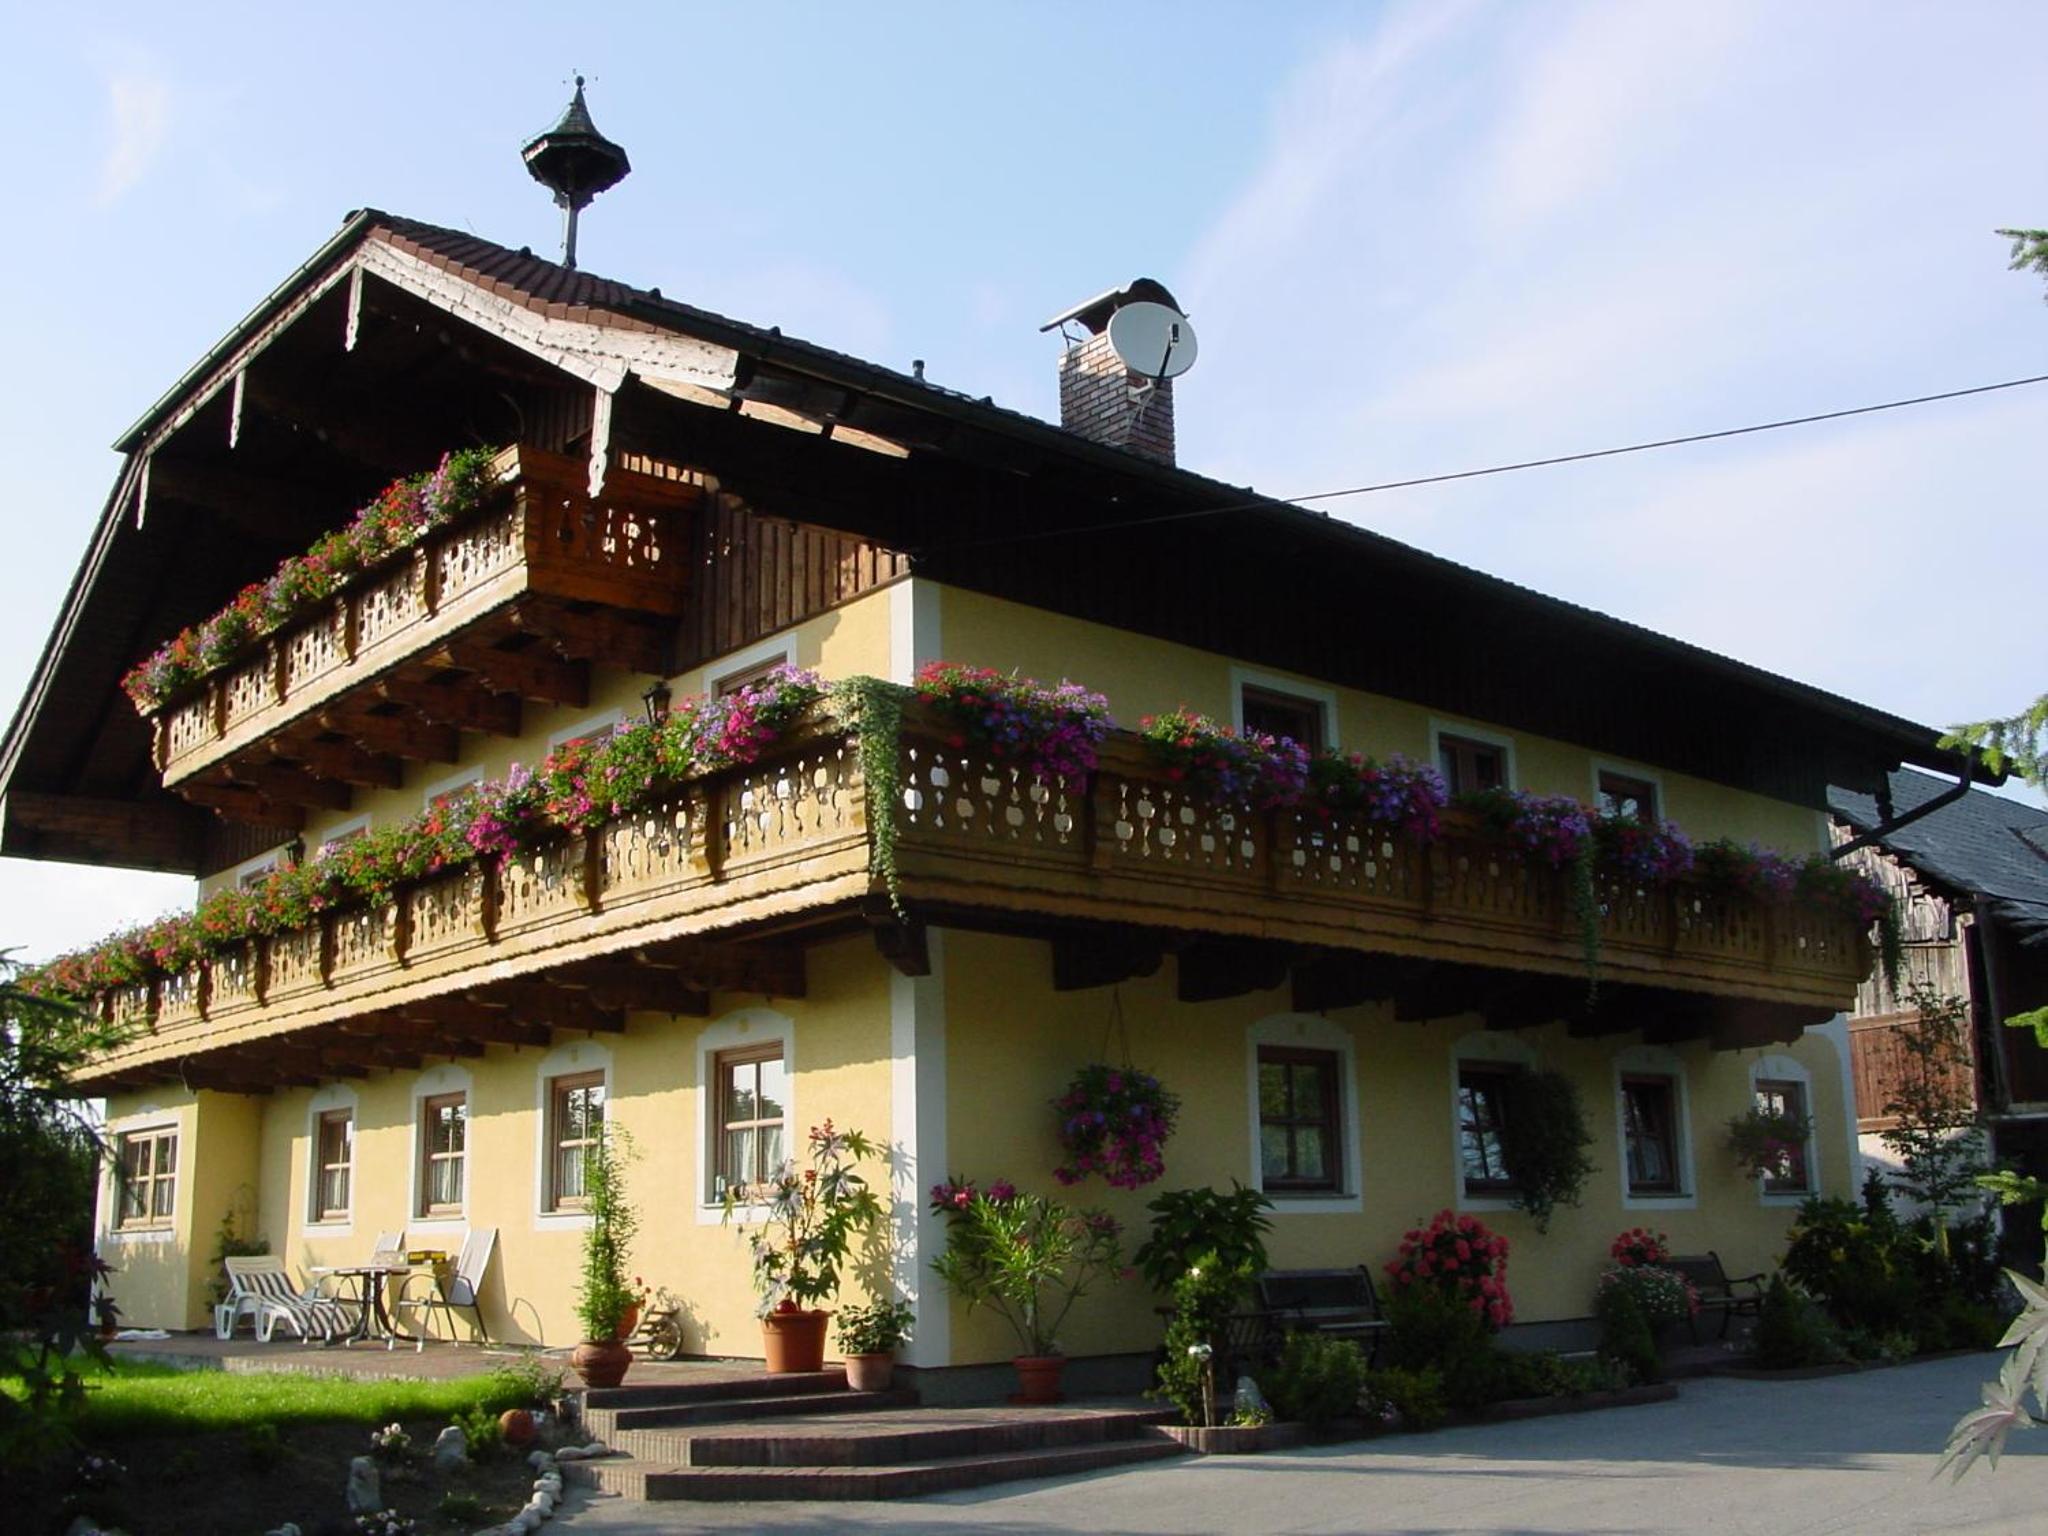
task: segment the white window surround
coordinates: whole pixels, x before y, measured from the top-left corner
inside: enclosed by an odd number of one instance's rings
[[[1503,733],[1457,720],[1431,716],[1429,720],[1429,765],[1441,769],[1441,738],[1447,735],[1497,747],[1503,751],[1504,787],[1510,790],[1518,789],[1521,783],[1518,768],[1514,737]]]
[[[1600,781],[1603,774],[1609,773],[1642,781],[1650,785],[1655,792],[1657,816],[1661,820],[1669,820],[1668,795],[1662,774],[1643,765],[1612,759],[1594,758],[1590,770],[1590,792],[1585,804],[1596,807],[1600,804]]]
[[[613,1124],[613,1062],[610,1048],[593,1040],[583,1040],[560,1046],[542,1058],[536,1070],[536,1121],[533,1213],[535,1230],[588,1229],[592,1221],[588,1211],[548,1209],[550,1166],[554,1151],[554,1128],[552,1121],[552,1086],[555,1078],[598,1072],[603,1074],[605,1125]]]
[[[1622,1207],[1631,1210],[1670,1210],[1697,1209],[1698,1200],[1687,1070],[1677,1054],[1665,1048],[1638,1044],[1617,1052],[1612,1064],[1612,1098],[1615,1123],[1617,1166]],[[1674,1139],[1681,1193],[1673,1195],[1636,1195],[1629,1191],[1627,1144],[1627,1122],[1622,1088],[1624,1076],[1661,1076],[1672,1080],[1674,1104]]]
[[[1305,683],[1277,675],[1264,673],[1232,665],[1229,670],[1229,683],[1232,729],[1242,731],[1244,727],[1243,709],[1244,691],[1247,687],[1285,696],[1318,706],[1321,714],[1322,742],[1325,749],[1335,751],[1339,749],[1337,696],[1334,690]]]
[[[705,667],[706,691],[716,696],[724,682],[736,676],[774,663],[795,666],[795,642],[793,636],[783,635],[764,640],[719,658]]]
[[[445,1231],[468,1226],[468,1200],[473,1186],[471,1160],[474,1154],[475,1108],[472,1077],[468,1070],[451,1064],[440,1065],[419,1074],[412,1085],[407,1213],[407,1230],[423,1229]],[[458,1214],[430,1216],[420,1215],[420,1182],[422,1170],[422,1103],[426,1098],[462,1092],[465,1097],[463,1208]]]
[[[353,1215],[357,1195],[352,1135],[351,1139],[350,1212],[346,1217],[322,1219],[316,1214],[319,1181],[321,1176],[319,1126],[323,1114],[337,1110],[348,1109],[354,1121],[352,1131],[360,1129],[360,1110],[357,1092],[343,1083],[324,1085],[310,1096],[307,1111],[308,1152],[304,1212],[307,1231],[324,1238],[353,1235]]]
[[[1343,1137],[1340,1193],[1293,1194],[1277,1191],[1270,1194],[1276,1216],[1358,1213],[1363,1210],[1356,1048],[1352,1030],[1320,1015],[1289,1012],[1263,1018],[1247,1026],[1245,1050],[1250,1187],[1263,1190],[1263,1158],[1261,1149],[1258,1051],[1263,1046],[1332,1051],[1338,1056],[1339,1123]]]
[[[483,766],[479,764],[459,771],[423,786],[421,792],[421,804],[423,808],[431,806],[436,799],[475,784],[481,783],[484,776]]]
[[[1760,1204],[1767,1207],[1796,1207],[1812,1196],[1820,1193],[1822,1185],[1818,1123],[1811,1071],[1795,1059],[1787,1055],[1771,1054],[1761,1056],[1751,1063],[1748,1078],[1753,1103],[1756,1086],[1760,1080],[1793,1082],[1800,1083],[1809,1124],[1804,1149],[1809,1188],[1803,1191],[1769,1192],[1762,1178],[1754,1180]]]
[[[285,845],[279,846],[238,864],[229,871],[229,880],[224,889],[242,890],[245,881],[251,877],[270,873],[280,865]]]
[[[691,1174],[697,1194],[695,1201],[698,1225],[717,1225],[725,1220],[725,1206],[713,1193],[714,1138],[717,1134],[717,1099],[713,1073],[714,1058],[721,1052],[774,1042],[781,1045],[787,1086],[787,1100],[784,1105],[785,1144],[792,1158],[799,1152],[795,1138],[802,1123],[796,1110],[799,1090],[794,1053],[794,1020],[766,1007],[748,1007],[729,1013],[700,1032],[696,1042],[696,1090],[698,1133],[695,1144],[695,1166]],[[737,1203],[734,1213],[744,1221],[766,1209],[762,1203]]]
[[[551,751],[570,741],[612,730],[624,722],[624,712],[622,708],[612,708],[549,733],[548,742]]]
[[[1517,1208],[1512,1198],[1498,1195],[1467,1195],[1465,1188],[1462,1148],[1461,1073],[1465,1063],[1516,1067],[1533,1071],[1539,1067],[1539,1058],[1534,1048],[1521,1038],[1504,1032],[1483,1030],[1471,1033],[1456,1041],[1450,1053],[1450,1120],[1452,1156],[1453,1207],[1461,1212],[1501,1212]]]
[[[174,1218],[167,1226],[122,1228],[119,1224],[118,1159],[107,1158],[107,1172],[103,1184],[103,1203],[98,1222],[100,1240],[104,1243],[144,1245],[175,1242],[178,1238],[177,1208],[184,1201],[183,1174],[187,1161],[188,1118],[176,1109],[167,1110],[155,1104],[145,1104],[116,1120],[108,1121],[101,1129],[109,1147],[116,1145],[120,1136],[165,1129],[175,1130],[179,1138],[179,1182],[174,1188]]]
[[[321,832],[317,840],[310,843],[313,855],[317,857],[319,853],[338,839],[369,831],[370,818],[366,813],[348,818]]]

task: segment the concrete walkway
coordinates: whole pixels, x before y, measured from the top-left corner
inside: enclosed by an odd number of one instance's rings
[[[1999,1356],[1985,1354],[1804,1382],[1690,1381],[1673,1403],[1370,1441],[1359,1445],[1253,1458],[1194,1458],[1058,1483],[1018,1484],[912,1502],[865,1504],[640,1504],[579,1491],[554,1530],[627,1536],[706,1531],[980,1531],[1025,1536],[1037,1533],[1349,1532],[1428,1536],[1450,1533],[1698,1533],[1702,1536],[1902,1536],[2048,1532],[2048,1435],[2022,1431],[1995,1472],[1979,1465],[1957,1486],[1928,1479],[1953,1420],[1978,1401],[1978,1383],[1994,1374]]]

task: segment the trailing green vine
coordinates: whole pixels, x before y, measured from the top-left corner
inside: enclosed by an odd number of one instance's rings
[[[900,745],[905,689],[873,677],[855,676],[830,685],[828,696],[832,708],[854,733],[871,829],[871,872],[883,882],[892,910],[905,917],[897,859],[897,813],[902,803]]]
[[[1602,950],[1601,912],[1595,885],[1595,846],[1589,838],[1580,846],[1571,862],[1569,875],[1571,904],[1579,923],[1581,941],[1588,977],[1587,1001],[1589,1006],[1597,999],[1599,984],[1599,968]]]
[[[1578,1205],[1587,1178],[1596,1169],[1584,1150],[1593,1143],[1577,1086],[1561,1072],[1546,1069],[1514,1073],[1507,1079],[1505,1112],[1501,1124],[1502,1150],[1506,1168],[1515,1185],[1514,1204],[1529,1215],[1539,1232],[1545,1232],[1557,1205]]]

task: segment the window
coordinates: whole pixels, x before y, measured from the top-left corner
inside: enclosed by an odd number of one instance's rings
[[[715,1059],[717,1089],[717,1143],[714,1155],[715,1194],[721,1198],[730,1188],[744,1190],[764,1185],[780,1170],[785,1158],[785,1106],[788,1096],[784,1056],[780,1043],[721,1053]]]
[[[549,735],[550,752],[578,748],[595,748],[610,739],[621,727],[623,722],[619,712],[615,711],[584,720]]]
[[[1267,1192],[1330,1192],[1339,1189],[1339,1171],[1343,1165],[1339,1112],[1340,1055],[1335,1051],[1261,1046],[1257,1056],[1262,1184]]]
[[[1799,1081],[1760,1079],[1755,1084],[1755,1106],[1763,1114],[1784,1116],[1805,1123],[1809,1122],[1805,1085]],[[1766,1175],[1761,1183],[1765,1194],[1807,1194],[1812,1190],[1807,1141],[1803,1138],[1787,1151],[1781,1173]]]
[[[236,877],[237,889],[247,893],[261,885],[279,869],[279,860],[273,856],[264,861],[242,869]]]
[[[548,1117],[550,1154],[546,1208],[553,1211],[582,1209],[586,1198],[586,1157],[602,1138],[606,1092],[603,1072],[597,1071],[557,1077],[550,1080]]]
[[[1325,746],[1324,707],[1319,701],[1247,683],[1241,689],[1240,712],[1243,729],[1248,733],[1256,732],[1293,740],[1313,754]]]
[[[320,842],[315,853],[315,858],[323,858],[363,837],[368,833],[369,825],[367,818],[357,818],[330,831]]]
[[[171,1127],[120,1134],[116,1143],[118,1191],[117,1227],[167,1227],[174,1218],[177,1159],[177,1131]]]
[[[466,1139],[466,1093],[454,1093],[429,1097],[421,1101],[421,1167],[419,1216],[461,1216],[464,1203]]]
[[[1661,1076],[1625,1076],[1622,1081],[1622,1092],[1628,1190],[1631,1195],[1676,1195],[1682,1193],[1677,1138],[1676,1089],[1673,1079]]]
[[[722,698],[764,682],[777,669],[790,665],[787,655],[777,654],[718,678],[713,687],[714,694]]]
[[[1506,1116],[1506,1099],[1513,1068],[1467,1064],[1459,1068],[1459,1145],[1465,1193],[1492,1196],[1511,1192],[1517,1187],[1505,1164],[1501,1134]]]
[[[1443,732],[1438,739],[1439,765],[1447,787],[1453,795],[1506,786],[1506,749],[1500,745]]]
[[[351,1211],[352,1156],[353,1152],[353,1112],[347,1108],[321,1112],[316,1125],[311,1219],[317,1222],[346,1219]]]
[[[1657,786],[1646,779],[1604,769],[1599,771],[1597,781],[1598,808],[1606,815],[1627,817],[1646,822],[1656,821],[1659,816]]]

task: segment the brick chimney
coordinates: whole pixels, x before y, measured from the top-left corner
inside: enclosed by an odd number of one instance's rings
[[[1179,307],[1165,287],[1152,279],[1138,279],[1125,288],[1102,294],[1050,320],[1042,329],[1059,328],[1067,341],[1059,361],[1061,425],[1097,443],[1131,452],[1156,462],[1171,465],[1175,462],[1173,380],[1156,380],[1131,371],[1113,349],[1108,332],[1110,317],[1125,304],[1142,301]]]

